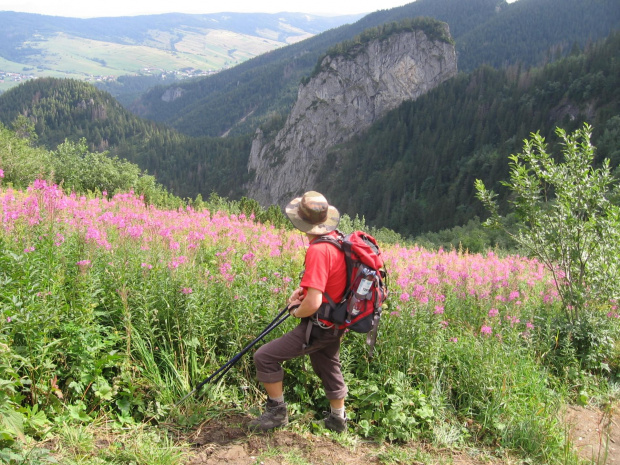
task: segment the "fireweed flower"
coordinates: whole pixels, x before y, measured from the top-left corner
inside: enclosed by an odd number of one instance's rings
[[[192,293],[193,292],[192,288],[186,287],[185,287],[181,289],[181,293],[182,293],[187,295]]]
[[[452,338],[450,338],[450,342],[456,343],[458,342],[458,338],[454,337]]]
[[[492,333],[492,328],[489,326],[483,325],[480,330],[480,334],[483,335],[491,335]]]
[[[91,261],[89,260],[83,260],[76,262],[76,265],[80,267],[87,267],[91,265]]]
[[[436,305],[438,306],[435,306],[434,314],[443,314],[444,312],[444,307],[442,306]]]
[[[492,318],[493,317],[497,316],[499,313],[499,311],[495,308],[491,308],[488,313],[488,316]]]
[[[4,172],[1,168],[0,170],[0,178],[3,178],[4,176]]]
[[[33,246],[31,247],[27,247],[29,248],[24,249],[24,253],[29,253],[34,251],[35,249],[35,247]]]

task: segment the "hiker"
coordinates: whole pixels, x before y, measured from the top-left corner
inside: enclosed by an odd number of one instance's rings
[[[249,429],[256,431],[266,431],[288,424],[287,404],[284,399],[282,362],[304,355],[309,355],[313,369],[321,380],[330,406],[330,413],[325,419],[325,427],[332,431],[341,432],[346,430],[345,400],[347,389],[341,370],[339,355],[341,341],[344,330],[329,328],[312,318],[321,305],[328,302],[324,293],[328,294],[338,303],[343,297],[347,281],[347,275],[344,253],[326,242],[312,244],[320,235],[335,235],[340,216],[336,208],[329,205],[325,197],[318,192],[310,191],[288,203],[285,212],[295,227],[307,235],[310,245],[306,253],[304,273],[299,288],[294,291],[288,301],[291,316],[300,318],[300,323],[291,331],[259,348],[254,355],[257,378],[264,386],[268,396],[265,410],[260,416],[249,423]]]

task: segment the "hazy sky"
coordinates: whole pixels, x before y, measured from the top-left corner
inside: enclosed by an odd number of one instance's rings
[[[353,14],[371,12],[381,9],[386,9],[410,3],[411,0],[268,0],[228,0],[224,1],[202,0],[60,0],[56,1],[46,0],[0,0],[0,10],[17,11],[59,16],[86,17],[123,16],[177,12],[197,14],[204,13],[229,12],[256,12],[275,13],[284,11],[293,12],[334,14]]]
[[[284,11],[335,15],[367,13],[403,5],[411,2],[411,0],[255,0],[228,0],[219,2],[211,0],[30,0],[0,0],[0,10],[24,12],[58,16],[81,17],[128,16],[177,12],[194,14],[226,12],[254,12],[275,13]]]

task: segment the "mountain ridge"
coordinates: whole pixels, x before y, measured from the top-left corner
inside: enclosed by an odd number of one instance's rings
[[[266,52],[312,36],[347,22],[357,20],[361,15],[325,17],[300,13],[262,14],[235,13],[196,15],[176,13],[130,17],[82,19],[0,11],[0,71],[37,77],[74,77],[83,79],[91,75],[99,77],[145,74],[144,68],[151,67],[170,72],[190,68],[213,72],[237,64]],[[6,82],[0,84],[0,90],[12,87]]]
[[[290,198],[313,188],[317,182],[317,173],[324,163],[328,150],[335,145],[343,144],[366,130],[374,123],[405,101],[414,100],[457,74],[456,56],[454,44],[449,35],[447,24],[430,21],[409,21],[400,25],[390,25],[372,35],[369,29],[367,40],[355,41],[326,56],[321,62],[317,73],[299,86],[298,97],[284,126],[271,141],[259,129],[253,141],[247,169],[254,175],[248,186],[248,195],[265,205],[277,204],[284,206]]]
[[[620,30],[620,10],[617,6],[617,0],[522,0],[509,4],[502,0],[419,0],[404,6],[378,11],[365,16],[355,23],[338,27],[298,43],[262,55],[218,74],[199,81],[181,83],[185,97],[175,102],[165,104],[161,100],[163,87],[150,90],[128,108],[143,117],[167,124],[184,133],[194,136],[221,136],[225,134],[252,134],[259,125],[266,124],[273,116],[284,120],[295,100],[298,83],[310,74],[321,57],[333,44],[352,39],[366,29],[408,18],[423,16],[446,22],[455,41],[460,71],[469,72],[484,64],[503,67],[518,64],[524,68],[541,65],[549,61],[547,51],[553,47],[558,52],[554,58],[566,55],[575,42],[583,47],[587,42],[605,37],[613,30]],[[557,37],[545,35],[541,23],[551,25]],[[493,34],[503,34],[497,43],[487,35],[489,31]],[[545,40],[530,42],[529,37],[539,37]],[[542,19],[531,20],[534,14],[542,14]],[[252,110],[252,117],[245,117]]]
[[[593,142],[600,157],[609,157],[614,168],[620,163],[620,75],[618,54],[620,38],[616,32],[603,41],[587,41],[581,47],[577,41],[563,49],[551,49],[548,62],[538,67],[528,66],[519,61],[499,68],[484,64],[472,72],[463,72],[414,101],[406,101],[376,122],[364,133],[329,150],[325,163],[320,167],[318,189],[350,216],[362,215],[370,226],[387,227],[404,235],[414,235],[465,224],[484,213],[473,195],[473,180],[479,178],[494,190],[506,176],[508,155],[521,150],[520,143],[533,131],[540,131],[553,144],[553,128],[558,125],[569,131],[586,121],[594,126]],[[335,44],[334,37],[345,37],[341,27],[311,39],[255,58],[227,71],[191,84],[216,96],[225,108],[205,107],[228,128],[232,127],[224,111],[231,108],[239,112],[234,121],[261,113],[263,103],[270,112],[225,137],[189,137],[162,125],[146,124],[148,120],[118,116],[123,128],[114,129],[112,111],[108,112],[107,127],[102,126],[103,121],[82,120],[91,113],[76,114],[68,123],[53,120],[53,113],[67,106],[77,113],[81,100],[73,100],[70,91],[60,91],[42,108],[36,109],[36,80],[0,95],[0,120],[9,125],[18,114],[27,115],[36,127],[40,142],[52,147],[65,137],[86,137],[90,147],[99,149],[110,134],[128,132],[116,147],[109,144],[110,153],[134,162],[153,175],[176,195],[187,197],[217,195],[238,199],[249,194],[243,187],[249,179],[248,164],[252,134],[246,129],[259,126],[265,135],[275,135],[282,129],[290,107],[281,104],[285,94],[276,88],[287,75],[295,82],[293,100],[302,77],[309,78],[320,60],[313,61],[311,68],[303,62],[326,53]],[[462,15],[466,24],[489,13],[488,7],[493,4],[482,0],[446,1],[455,14],[465,6],[480,5],[484,12],[472,10],[470,16]],[[187,123],[208,124],[199,110],[205,106],[186,106],[182,99],[171,99],[169,106],[185,107],[184,119]],[[583,10],[576,10],[568,22],[552,26],[569,30]],[[242,90],[248,94],[220,92],[223,81],[232,90]],[[612,4],[606,0],[582,0],[591,6]],[[568,4],[557,0],[540,0],[540,4],[561,6]],[[600,20],[609,10],[592,10],[592,16]],[[256,72],[256,63],[269,66],[264,74]],[[523,23],[532,12],[526,9],[518,23]],[[487,36],[482,44],[493,43],[494,36]],[[309,51],[308,42],[321,45]],[[514,36],[513,42],[518,45],[523,37]],[[506,194],[499,190],[502,202],[506,203]],[[162,93],[171,88],[161,86]]]

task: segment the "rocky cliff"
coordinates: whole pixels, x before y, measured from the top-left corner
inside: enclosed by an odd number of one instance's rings
[[[273,204],[284,205],[293,197],[313,188],[318,168],[324,163],[328,149],[352,138],[406,100],[415,99],[457,73],[456,55],[454,45],[444,40],[431,40],[420,30],[401,32],[361,44],[341,55],[327,55],[320,64],[319,71],[307,83],[300,85],[297,100],[283,127],[271,141],[258,129],[253,141],[248,166],[254,177],[247,190],[248,196],[255,199],[265,206]]]

